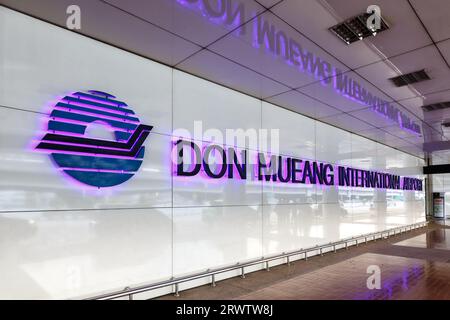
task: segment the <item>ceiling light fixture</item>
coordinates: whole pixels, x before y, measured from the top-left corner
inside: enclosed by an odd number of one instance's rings
[[[430,104],[422,106],[423,111],[425,112],[429,112],[437,110],[441,110],[443,109],[450,108],[450,101],[444,101],[446,102],[442,102]]]
[[[389,27],[385,20],[380,17],[380,29],[376,30],[375,28],[367,28],[367,20],[371,14],[367,13],[362,13],[343,22],[329,28],[329,30],[347,44],[353,43],[354,42],[368,37],[377,35],[377,33],[387,30]]]
[[[407,85],[412,84],[426,80],[430,80],[431,79],[425,71],[424,69],[421,70],[412,72],[388,79],[393,82],[395,86],[400,87]]]

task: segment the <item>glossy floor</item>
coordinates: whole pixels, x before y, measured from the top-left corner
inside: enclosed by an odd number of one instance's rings
[[[188,290],[182,292],[179,298],[172,296],[165,296],[160,299],[223,299],[263,300],[286,299],[292,300],[303,299],[368,299],[372,300],[387,299],[441,299],[450,300],[450,227],[433,223],[426,228],[357,247],[352,247],[349,251],[341,250],[336,254],[330,253],[312,258],[307,261],[298,261],[290,266],[283,265],[271,268],[270,272],[262,271],[249,274],[245,279],[234,278],[218,282],[217,287],[205,286]],[[367,280],[372,275],[367,273],[369,266],[378,266],[380,270],[381,288],[372,290],[367,288]]]

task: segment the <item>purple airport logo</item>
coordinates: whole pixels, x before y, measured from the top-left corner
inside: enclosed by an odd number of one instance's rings
[[[143,144],[153,127],[142,124],[128,105],[109,93],[93,90],[85,92],[78,92],[65,96],[55,104],[49,116],[47,132],[36,147],[36,149],[47,153],[60,171],[84,185],[100,188],[117,186],[131,179],[141,166],[145,152]],[[93,137],[100,134],[101,138]]]

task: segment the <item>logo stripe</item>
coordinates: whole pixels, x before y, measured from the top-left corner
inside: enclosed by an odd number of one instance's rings
[[[127,142],[119,142],[97,139],[78,137],[69,136],[57,134],[47,134],[43,137],[42,141],[63,142],[84,145],[88,145],[102,147],[106,147],[120,149],[124,149],[128,150],[133,147],[140,135],[144,132],[150,132],[153,127],[151,126],[140,124],[132,135]]]
[[[136,142],[133,148],[129,151],[106,149],[95,147],[86,147],[73,145],[57,144],[42,142],[35,148],[39,149],[56,150],[61,151],[76,152],[94,154],[110,155],[131,157],[135,157],[139,151],[140,148],[143,144],[149,134],[149,131],[144,131]]]
[[[73,104],[69,104],[58,102],[55,107],[57,107],[63,109],[77,110],[96,115],[101,115],[134,122],[139,122],[139,119],[135,117],[132,117],[115,113],[108,112],[81,106]]]
[[[48,130],[57,131],[67,132],[70,133],[83,134],[85,133],[86,127],[85,125],[81,125],[70,123],[62,122],[58,121],[50,120],[48,124]]]
[[[62,154],[52,153],[53,158],[59,167],[63,168],[92,169],[104,170],[119,171],[117,172],[126,171],[134,172],[139,169],[142,163],[142,160],[109,158],[102,157],[84,156],[78,155]]]
[[[97,95],[90,94],[82,92],[77,92],[72,95],[78,96],[82,96],[85,97],[98,101],[111,103],[118,106],[127,106],[127,104],[121,101],[116,100],[108,98],[104,98],[100,97]]]
[[[122,107],[115,105],[110,105],[93,101],[91,100],[82,99],[75,97],[69,96],[67,96],[62,99],[66,101],[67,102],[72,103],[78,103],[92,106],[100,108],[107,110],[115,111],[127,114],[135,114],[133,110]]]
[[[133,174],[127,173],[119,173],[97,172],[86,172],[74,170],[62,170],[66,173],[77,180],[86,184],[94,186],[99,188],[104,187],[111,187],[123,183],[133,177]]]
[[[136,124],[128,123],[99,117],[91,116],[76,114],[64,111],[58,110],[53,110],[49,117],[54,118],[60,118],[82,122],[87,123],[91,123],[95,121],[103,121],[107,123],[116,128],[120,128],[130,130],[135,130],[137,126]]]

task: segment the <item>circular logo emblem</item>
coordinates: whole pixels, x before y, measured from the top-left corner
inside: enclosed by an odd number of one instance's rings
[[[36,148],[47,152],[55,164],[65,173],[72,178],[84,184],[100,188],[116,186],[130,179],[138,170],[142,163],[145,152],[144,142],[152,129],[152,126],[141,124],[134,112],[126,103],[118,100],[111,94],[99,91],[91,90],[86,92],[77,92],[64,97],[57,103],[49,116],[48,131]]]

